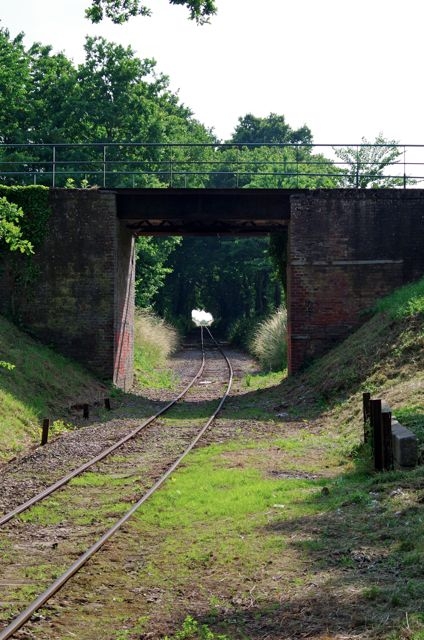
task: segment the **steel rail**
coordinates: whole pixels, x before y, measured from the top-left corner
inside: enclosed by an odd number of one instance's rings
[[[202,359],[200,368],[194,377],[178,396],[168,403],[155,414],[148,418],[132,431],[117,442],[66,475],[39,493],[9,512],[0,517],[0,527],[7,523],[13,518],[50,495],[68,483],[72,479],[79,475],[101,460],[108,456],[125,443],[136,436],[142,430],[167,411],[179,401],[188,391],[192,387],[203,372],[205,364],[205,355],[202,335]]]
[[[143,503],[155,493],[175,470],[181,462],[192,450],[217,416],[229,394],[233,380],[233,371],[231,363],[207,328],[208,333],[223,356],[228,367],[229,377],[227,388],[217,407],[205,424],[182,453],[168,469],[120,520],[119,520],[95,543],[85,552],[59,577],[5,628],[0,633],[0,640],[7,640],[27,622],[33,614],[57,593],[87,562],[120,528],[123,524],[127,522]],[[203,330],[201,332],[203,345]]]

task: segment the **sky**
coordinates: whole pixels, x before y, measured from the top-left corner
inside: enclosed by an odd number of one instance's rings
[[[424,90],[422,85],[424,4],[421,0],[354,0],[216,0],[218,13],[208,25],[199,26],[189,20],[187,8],[169,5],[168,0],[145,0],[153,11],[153,17],[136,17],[122,27],[105,21],[100,25],[93,26],[83,15],[90,0],[0,0],[0,26],[8,29],[13,37],[23,30],[27,47],[35,41],[53,45],[54,51],[62,51],[77,64],[84,59],[83,47],[86,35],[101,35],[112,41],[131,46],[140,58],[155,58],[159,71],[169,76],[171,89],[178,92],[181,101],[193,111],[195,117],[208,127],[223,141],[230,137],[240,117],[250,113],[260,117],[275,113],[285,116],[287,123],[295,129],[305,124],[311,129],[316,144],[355,144],[364,137],[371,141],[380,133],[403,144],[424,144]]]

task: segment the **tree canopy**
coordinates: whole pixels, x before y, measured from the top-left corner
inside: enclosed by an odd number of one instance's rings
[[[151,15],[151,9],[140,0],[91,0],[91,5],[86,10],[86,16],[94,23],[99,23],[106,17],[110,19],[117,24],[121,24],[126,22],[132,17],[139,15],[147,16]],[[199,25],[209,21],[210,17],[216,13],[216,7],[215,0],[169,0],[170,4],[188,7],[190,19],[195,20]]]
[[[397,141],[386,139],[381,132],[374,141],[370,141],[363,137],[360,145],[353,147],[335,147],[334,152],[338,159],[340,172],[340,186],[355,188],[386,188],[402,186],[404,182],[404,177],[396,175],[396,166],[402,154]]]
[[[272,144],[277,143],[282,144],[286,143],[295,144],[312,144],[312,134],[309,128],[305,125],[296,130],[286,123],[284,115],[279,115],[272,113],[266,117],[257,117],[250,113],[240,118],[230,141],[236,143]]]

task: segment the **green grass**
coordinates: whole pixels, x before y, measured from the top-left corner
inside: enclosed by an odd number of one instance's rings
[[[0,367],[0,460],[6,460],[32,443],[39,441],[41,433],[40,424],[43,417],[55,418],[63,414],[67,407],[76,402],[85,402],[97,399],[105,395],[105,387],[81,367],[30,338],[5,319],[0,316],[0,359],[13,365],[13,369]],[[63,430],[63,424],[58,426],[57,431]]]
[[[19,330],[4,318],[0,316],[0,462],[7,460],[41,439],[41,422],[44,417],[51,418],[50,438],[74,427],[71,420],[65,418],[71,405],[101,401],[107,395],[113,395],[116,391],[108,388],[80,366],[41,344]],[[135,337],[135,373],[139,387],[173,388],[177,380],[168,367],[166,359],[178,344],[177,334],[161,321],[151,315],[141,313],[136,316]]]
[[[254,374],[247,374],[242,382],[247,389],[252,390],[265,389],[270,387],[281,383],[283,379],[285,379],[287,375],[287,369],[271,372],[262,372]]]
[[[420,405],[403,406],[396,409],[394,413],[397,420],[404,426],[410,429],[417,437],[420,444],[424,444],[424,404],[419,404]]]
[[[180,629],[171,636],[165,636],[162,640],[230,640],[229,636],[222,634],[216,634],[211,631],[208,625],[204,624],[201,624],[191,616],[187,616],[184,621]]]
[[[424,278],[400,288],[388,296],[378,301],[374,308],[374,312],[385,312],[389,314],[392,319],[400,319],[420,314],[424,314]]]
[[[236,593],[239,598],[247,597],[257,571],[270,566],[284,584],[310,584],[320,572],[331,571],[335,581],[346,574],[348,585],[354,579],[364,584],[358,591],[361,603],[380,612],[391,611],[394,617],[407,606],[417,632],[421,633],[416,616],[424,603],[424,587],[420,576],[424,568],[424,553],[420,504],[422,472],[418,467],[413,473],[397,472],[373,476],[362,460],[357,470],[353,463],[333,477],[310,479],[270,477],[264,462],[276,445],[284,445],[282,440],[209,445],[194,452],[186,463],[136,517],[136,526],[141,536],[155,539],[155,556],[139,570],[142,584],[165,588],[171,580],[175,590],[189,590],[193,584],[202,584],[202,575],[220,575],[220,584],[239,576]],[[293,441],[285,450],[300,453],[295,469],[300,470],[312,441],[318,450],[327,435],[310,434],[297,444]],[[215,611],[229,609],[226,597],[214,598],[208,590],[210,603],[209,619],[213,620]],[[334,453],[323,447],[320,471],[330,464]],[[251,457],[244,456],[244,468],[233,465],[232,453],[241,454],[246,449]],[[358,573],[358,562],[368,562],[366,553],[370,553],[370,574]],[[342,443],[335,441],[332,446],[339,449],[338,456],[342,455]],[[412,487],[401,492],[392,489],[406,484]],[[204,636],[181,636],[184,625],[171,638]],[[363,561],[361,549],[366,549]]]
[[[78,525],[90,524],[102,521],[102,519],[116,518],[128,510],[128,503],[125,499],[125,495],[133,496],[135,483],[138,479],[127,474],[117,475],[112,475],[93,472],[85,472],[70,481],[68,487],[64,489],[64,493],[58,493],[19,515],[23,522],[41,525],[55,525],[65,522],[72,522]],[[97,507],[87,507],[80,498],[86,494],[77,490],[87,488],[97,489],[95,498],[98,503]]]
[[[257,535],[258,527],[264,528],[273,517],[294,519],[322,511],[323,505],[314,498],[321,493],[321,484],[313,479],[293,478],[285,481],[271,476],[264,475],[260,467],[268,448],[276,445],[275,441],[267,444],[263,442],[233,442],[226,445],[212,445],[196,451],[190,455],[189,462],[168,481],[165,488],[154,496],[137,516],[141,526],[157,532],[158,541],[163,537],[162,552],[167,559],[163,566],[174,566],[176,549],[184,549],[181,568],[182,576],[187,576],[192,568],[207,566],[212,560],[210,554],[211,544],[214,549],[213,563],[223,567],[238,557],[245,568],[261,561],[270,553],[279,553],[285,548],[285,541],[275,533]],[[250,462],[243,468],[233,467],[231,453],[244,451],[245,443],[251,457]],[[223,531],[227,532],[224,537],[219,534]]]

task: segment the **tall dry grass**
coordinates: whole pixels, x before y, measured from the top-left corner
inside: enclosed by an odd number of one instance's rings
[[[176,329],[150,311],[139,309],[135,313],[134,330],[134,367],[136,380],[140,386],[168,387],[172,385],[173,377],[170,371],[166,366],[167,358],[179,347],[179,336]]]
[[[280,371],[286,368],[287,364],[287,313],[285,308],[281,307],[267,319],[259,324],[253,336],[250,346],[250,350],[254,356],[258,359],[263,368],[272,371]]]

